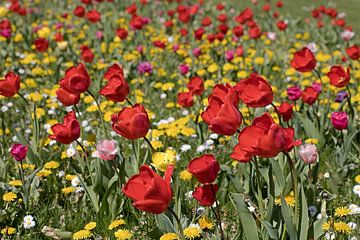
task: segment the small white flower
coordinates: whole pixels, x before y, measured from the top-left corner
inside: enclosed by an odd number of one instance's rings
[[[207,147],[203,145],[200,145],[198,146],[196,151],[200,153],[206,150]]]
[[[182,113],[183,116],[187,116],[189,113],[189,111],[187,110],[183,110]]]
[[[191,145],[187,144],[183,144],[185,145],[182,145],[180,149],[181,149],[182,152],[186,152],[190,150],[191,149]]]
[[[8,102],[7,105],[9,108],[13,106],[13,103],[12,102]]]
[[[2,106],[1,109],[2,112],[7,112],[9,108],[6,106]]]
[[[330,240],[334,240],[336,236],[336,235],[337,234],[333,233],[326,232],[324,236],[325,236],[325,239]]]
[[[66,152],[67,157],[73,157],[74,156],[76,152],[74,148],[73,147],[69,147]]]
[[[360,207],[358,205],[354,204],[350,204],[348,208],[349,208],[351,212],[349,213],[352,215],[360,214]]]
[[[353,230],[357,229],[357,224],[354,222],[349,222],[348,224],[350,228],[355,229]]]
[[[82,127],[85,127],[89,125],[89,122],[87,120],[83,120],[85,121],[82,121]]]
[[[58,172],[57,175],[57,176],[61,178],[61,177],[65,176],[65,172],[62,170]]]
[[[33,221],[34,220],[33,216],[29,215],[26,215],[23,220],[24,222],[27,221]]]
[[[193,191],[189,191],[186,195],[187,198],[192,199],[193,197]]]
[[[29,229],[34,227],[36,225],[36,221],[35,223],[33,216],[29,215],[26,215],[23,220],[23,225],[25,229]]]
[[[317,46],[316,43],[312,42],[306,45],[306,46],[312,53],[316,53],[318,49],[317,50]]]
[[[76,195],[77,194],[84,192],[84,188],[82,187],[77,187],[75,191]]]
[[[360,197],[360,184],[358,184],[353,187],[353,192]]]
[[[218,134],[214,133],[213,132],[210,136],[210,138],[215,140],[218,139]]]
[[[170,117],[166,120],[169,122],[174,122],[175,120],[175,118],[174,117]]]
[[[330,173],[329,172],[325,172],[327,173],[324,173],[324,178],[328,179],[330,177]]]
[[[210,139],[208,140],[206,140],[205,144],[208,146],[210,146],[214,144],[214,141]]]
[[[78,177],[74,177],[71,181],[71,185],[74,187],[76,187],[80,185],[80,183],[81,183],[79,178]]]
[[[161,99],[166,99],[167,98],[167,94],[166,93],[162,93],[160,96]]]

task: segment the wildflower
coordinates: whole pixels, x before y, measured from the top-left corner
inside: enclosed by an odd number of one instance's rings
[[[23,225],[25,229],[29,229],[35,227],[36,223],[34,220],[33,216],[29,215],[26,215],[23,220]]]
[[[360,184],[358,184],[353,187],[353,192],[360,197]]]
[[[184,231],[183,231],[186,238],[187,239],[193,240],[194,239],[201,236],[202,231],[200,227],[198,225],[192,224],[190,226],[184,229]]]
[[[89,231],[93,230],[96,226],[97,225],[96,222],[91,222],[87,224],[86,224],[84,228],[85,230],[89,230]]]
[[[21,180],[13,180],[9,182],[10,185],[15,187],[20,186],[22,186],[22,184]]]
[[[163,172],[166,170],[168,165],[175,165],[176,161],[176,153],[175,151],[171,149],[168,149],[164,152],[155,152],[152,157],[152,161],[154,166],[159,170]]]
[[[337,208],[336,208],[335,212],[335,216],[340,217],[347,216],[351,211],[349,208],[345,207],[339,207]]]
[[[163,234],[160,238],[160,240],[178,240],[179,238],[179,236],[177,234],[173,233],[167,233]]]
[[[360,175],[357,175],[355,178],[355,182],[360,184]]]
[[[206,217],[205,216],[201,217],[198,221],[199,225],[201,229],[212,229],[214,227],[213,223]]]
[[[58,162],[54,161],[49,161],[51,162],[47,162],[44,166],[45,169],[55,169],[59,167],[60,165]]]
[[[66,195],[67,195],[74,192],[75,190],[75,188],[73,187],[66,187],[61,190],[63,194],[64,193]]]
[[[339,222],[335,222],[334,225],[334,230],[337,232],[342,233],[346,233],[346,234],[350,233],[352,229],[351,228],[347,223],[341,221]]]
[[[74,240],[78,240],[90,238],[91,234],[92,233],[88,230],[82,230],[75,232],[72,236],[72,237]]]
[[[118,230],[114,233],[114,236],[119,240],[131,239],[133,235],[129,230],[125,229],[120,229]]]
[[[3,200],[6,202],[10,202],[14,201],[17,197],[17,195],[13,192],[8,192],[3,195]]]
[[[4,235],[12,235],[16,233],[16,229],[12,227],[5,227],[5,228],[1,230],[1,234]]]
[[[113,221],[113,223],[112,221],[108,227],[109,231],[110,230],[114,229],[120,226],[125,224],[125,221],[122,219],[117,219]]]
[[[180,172],[180,178],[181,180],[188,181],[192,179],[192,175],[189,171],[185,170],[184,170]]]

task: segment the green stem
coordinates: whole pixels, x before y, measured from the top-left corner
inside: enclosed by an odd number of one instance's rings
[[[216,209],[217,210],[217,214],[215,211],[212,206],[211,208],[213,211],[218,223],[220,231],[221,239],[224,240],[225,240],[225,237],[221,222],[221,219],[220,206],[217,200],[215,191],[212,184],[211,186],[211,190],[214,196]]]
[[[257,189],[257,193],[259,197],[259,201],[260,215],[262,215],[264,209],[262,193],[261,186],[260,178],[261,174],[259,169],[258,162],[256,156],[254,158],[254,162],[256,173]]]
[[[83,145],[79,142],[81,141],[75,140],[80,147],[81,147],[83,154],[84,161],[86,162],[86,167],[87,165],[88,171],[91,179],[92,185],[94,182],[94,180],[92,175],[90,166],[87,158],[87,154],[85,149]]]
[[[155,149],[148,138],[145,136],[143,138],[147,143],[150,147],[152,152],[155,152]]]
[[[185,240],[183,231],[181,222],[179,218],[172,208],[168,207],[168,211],[172,214],[176,221],[178,226],[178,230],[180,235],[180,238],[181,240]]]
[[[277,115],[279,120],[279,123],[282,127],[282,123],[281,116],[277,108],[274,103],[271,103],[271,104],[273,107]]]
[[[295,171],[295,167],[293,161],[291,157],[287,152],[283,152],[287,158],[287,162],[288,162],[291,174],[293,184],[293,188],[295,201],[295,219],[298,219],[298,200],[299,202],[298,195],[298,185],[296,173]]]
[[[109,138],[106,130],[104,121],[103,116],[103,112],[102,114],[101,108],[97,100],[93,94],[93,93],[90,92],[90,90],[87,90],[87,93],[92,97],[96,104],[98,109],[98,112],[100,116],[101,123],[103,130],[104,133],[107,138]]]

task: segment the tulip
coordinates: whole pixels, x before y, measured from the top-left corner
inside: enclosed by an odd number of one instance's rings
[[[203,79],[197,76],[193,77],[192,77],[187,85],[187,86],[189,90],[193,95],[196,95],[201,96],[204,91],[204,83]]]
[[[303,161],[307,164],[311,164],[316,162],[318,157],[317,149],[315,145],[313,144],[304,144],[306,145],[301,145],[299,151],[300,156]]]
[[[53,134],[49,136],[50,139],[55,140],[61,143],[65,144],[69,144],[76,140],[80,137],[80,125],[76,118],[75,113],[76,112],[70,111],[64,118],[64,123],[62,124],[57,123],[51,127]]]
[[[340,88],[344,87],[349,83],[350,79],[350,70],[348,67],[346,70],[341,66],[332,66],[329,73],[327,75],[330,80],[330,85]]]
[[[208,184],[210,185],[206,185],[199,187],[198,186],[192,194],[193,197],[198,201],[201,206],[212,206],[216,199],[216,197],[215,195],[218,190],[218,188],[217,184]]]
[[[187,168],[187,169],[200,183],[205,184],[209,184],[214,182],[220,169],[220,165],[219,164],[215,158],[214,155],[208,154],[206,154],[199,157],[192,159],[189,164]]]
[[[78,66],[74,66],[66,70],[64,78],[60,80],[60,87],[61,87],[74,94],[79,94],[85,92],[89,87],[91,83],[90,77],[85,67],[81,62]]]
[[[108,80],[108,81],[115,76],[119,75],[123,77],[124,77],[124,73],[122,67],[120,66],[116,63],[112,65],[112,66],[108,68],[104,75],[104,79]]]
[[[299,88],[301,87],[296,86],[292,86],[287,89],[287,93],[288,97],[290,100],[295,101],[299,99],[302,93],[301,89]]]
[[[193,106],[194,102],[194,99],[191,92],[181,92],[183,93],[178,93],[177,97],[178,97],[177,103],[181,106],[184,107],[189,107]]]
[[[293,114],[293,106],[295,105],[291,104],[287,103],[288,102],[283,102],[278,109],[278,111],[282,117],[282,118],[285,122],[288,121],[292,118]]]
[[[306,47],[294,53],[294,57],[290,64],[293,68],[300,72],[310,72],[315,68],[316,64],[316,60],[312,52]]]
[[[332,125],[333,125],[335,129],[340,130],[346,129],[348,125],[348,116],[346,112],[333,112],[331,115],[331,119]]]
[[[27,153],[28,147],[29,146],[16,143],[16,144],[13,145],[10,151],[11,155],[15,158],[16,161],[21,161],[25,159]]]
[[[5,97],[11,97],[18,93],[18,92],[20,88],[20,77],[12,72],[10,72],[5,75],[5,79],[0,79],[0,95],[4,96]]]
[[[116,141],[112,140],[100,140],[96,145],[96,150],[93,154],[92,156],[94,157],[98,157],[105,161],[112,160],[114,159],[117,153],[118,149],[118,145]]]

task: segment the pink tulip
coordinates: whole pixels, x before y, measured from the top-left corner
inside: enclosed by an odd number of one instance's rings
[[[15,158],[16,161],[21,161],[26,158],[27,150],[28,150],[28,146],[26,145],[18,144],[18,143],[13,145],[10,151],[11,155]]]
[[[97,151],[94,152],[92,156],[94,157],[98,157],[105,161],[112,160],[115,158],[118,149],[118,145],[116,141],[112,140],[102,140],[98,142],[96,146]]]
[[[331,119],[332,125],[333,125],[335,129],[340,130],[346,129],[348,125],[348,117],[346,112],[333,112],[331,115]]]
[[[299,151],[300,156],[303,161],[307,164],[311,164],[316,162],[318,157],[317,149],[315,145],[313,144],[304,144],[306,145],[301,145]]]

